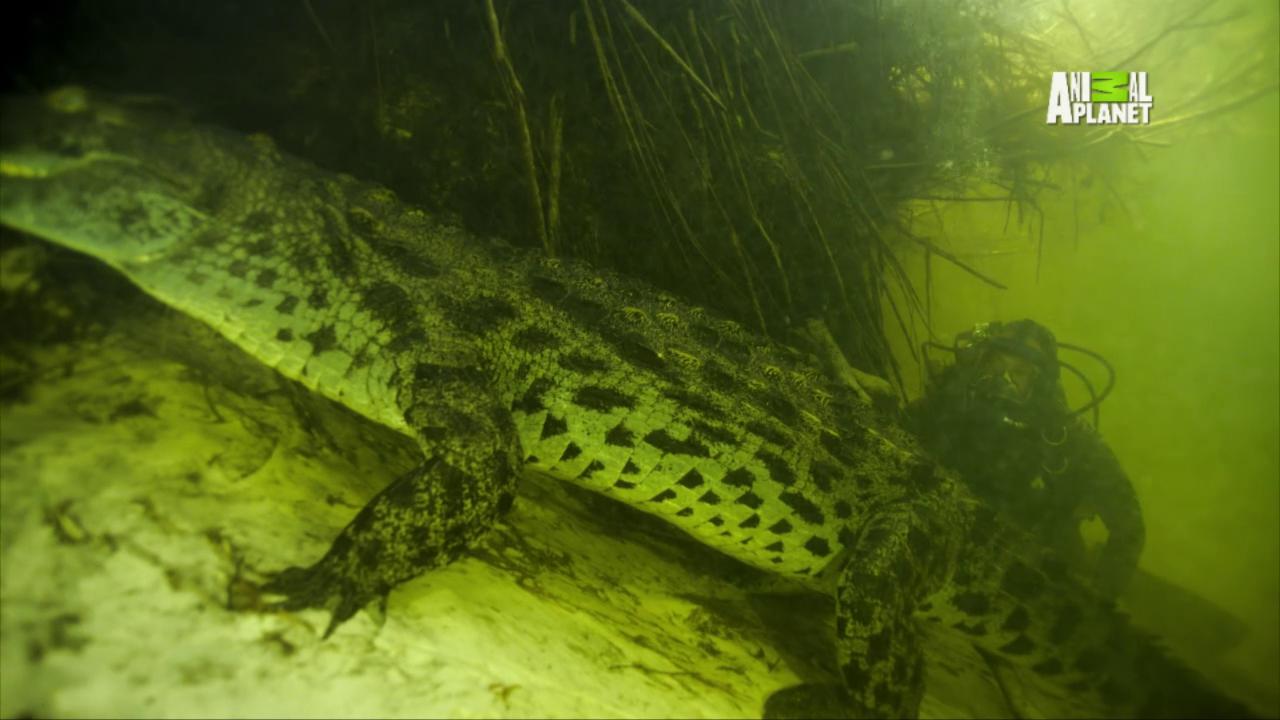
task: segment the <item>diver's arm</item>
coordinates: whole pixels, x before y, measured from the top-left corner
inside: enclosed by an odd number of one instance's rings
[[[1078,443],[1073,463],[1080,478],[1088,489],[1088,505],[1097,512],[1108,531],[1108,540],[1100,555],[1095,572],[1094,581],[1099,590],[1111,598],[1117,596],[1126,588],[1136,569],[1145,543],[1145,527],[1141,507],[1131,482],[1114,453],[1090,427],[1080,427],[1077,431]]]

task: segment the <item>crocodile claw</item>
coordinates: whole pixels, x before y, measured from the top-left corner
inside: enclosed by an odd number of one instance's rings
[[[327,557],[308,567],[288,567],[262,586],[262,591],[285,596],[284,600],[267,605],[267,609],[279,611],[293,611],[310,608],[328,608],[331,612],[331,619],[323,635],[327,639],[337,627],[350,618],[367,603],[380,594],[375,592],[362,592],[358,586],[330,568]]]

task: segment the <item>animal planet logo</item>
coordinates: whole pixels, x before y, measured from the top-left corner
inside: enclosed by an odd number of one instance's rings
[[[1053,72],[1047,114],[1047,124],[1080,124],[1101,125],[1148,124],[1153,101],[1147,90],[1147,72],[1130,72],[1109,71],[1105,72]]]

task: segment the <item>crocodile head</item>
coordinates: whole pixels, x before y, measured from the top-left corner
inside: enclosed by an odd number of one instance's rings
[[[200,151],[165,131],[152,110],[143,101],[106,101],[79,87],[66,87],[38,97],[6,98],[3,102],[3,122],[0,126],[0,222],[90,254],[116,266],[127,267],[157,259],[170,252],[180,240],[194,236],[207,221],[199,202],[203,189],[192,180]]]

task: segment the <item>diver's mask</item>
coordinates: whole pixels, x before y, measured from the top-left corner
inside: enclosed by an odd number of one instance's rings
[[[978,323],[973,329],[957,335],[955,343],[957,380],[966,413],[983,424],[995,424],[1016,428],[1025,428],[1032,422],[1033,401],[1041,384],[1047,379],[1045,368],[1052,361],[1039,338],[1033,337],[1021,323]]]

